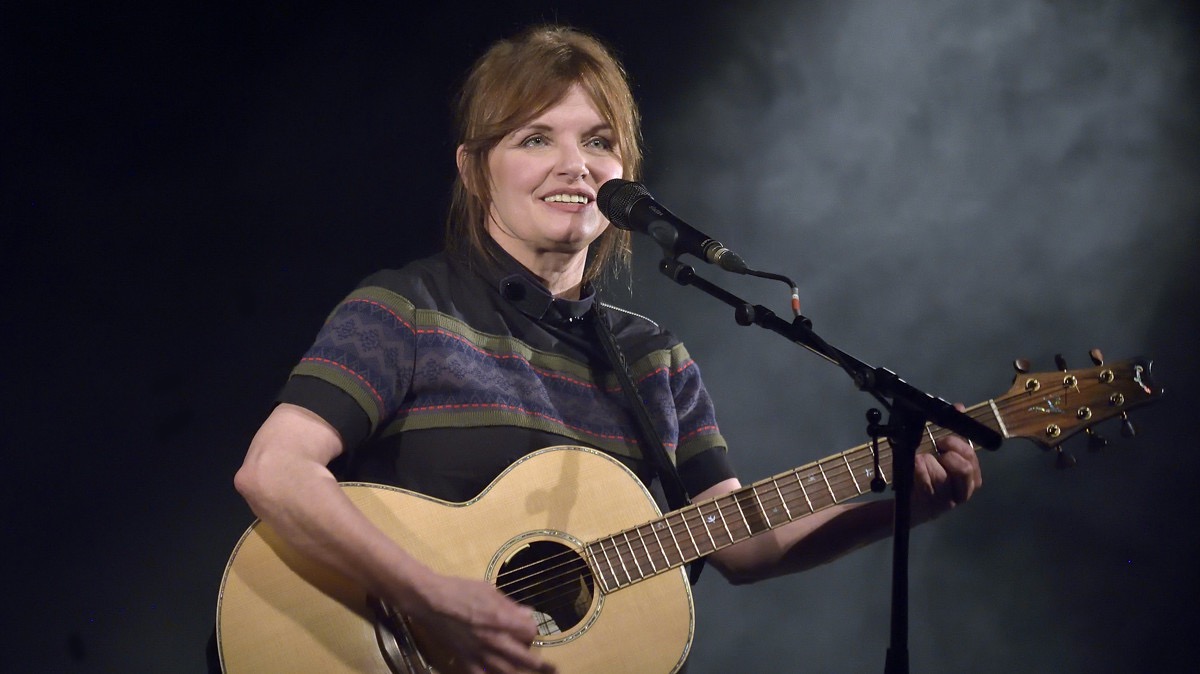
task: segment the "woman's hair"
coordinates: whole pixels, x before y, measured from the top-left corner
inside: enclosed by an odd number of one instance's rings
[[[560,102],[576,83],[588,94],[604,121],[612,127],[625,179],[639,180],[642,159],[639,116],[624,69],[612,53],[599,40],[573,28],[549,25],[530,28],[513,38],[497,42],[472,66],[461,90],[456,117],[458,146],[463,147],[459,173],[455,181],[446,233],[446,248],[456,251],[468,251],[491,257],[486,225],[492,197],[487,155],[504,137]],[[609,226],[591,247],[591,255],[584,273],[584,281],[595,281],[607,271],[615,273],[628,270],[630,255],[629,232]]]

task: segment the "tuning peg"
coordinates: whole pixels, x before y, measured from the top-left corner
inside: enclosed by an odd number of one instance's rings
[[[1013,366],[1017,373],[1022,374],[1027,374],[1031,368],[1030,360],[1023,358],[1019,358],[1013,361]]]
[[[1094,365],[1098,366],[1102,366],[1104,363],[1104,358],[1102,353],[1099,348],[1094,348],[1089,351],[1089,356]]]
[[[1127,412],[1122,412],[1121,417],[1122,421],[1121,426],[1121,436],[1127,438],[1131,438],[1135,436],[1137,431],[1135,426],[1129,418]]]
[[[1085,430],[1088,437],[1088,448],[1092,451],[1099,451],[1108,445],[1108,440],[1098,433],[1095,432],[1091,427]]]
[[[1057,367],[1062,371],[1066,371],[1069,369],[1066,362],[1064,357],[1060,354],[1056,354],[1054,358]]]
[[[1062,447],[1060,446],[1055,448],[1056,450],[1056,456],[1055,465],[1057,469],[1062,470],[1074,467],[1077,462],[1073,455],[1063,451]]]

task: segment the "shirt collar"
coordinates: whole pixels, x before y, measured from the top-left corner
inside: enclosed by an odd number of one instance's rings
[[[580,300],[555,298],[539,279],[499,246],[489,241],[489,248],[495,262],[484,261],[478,265],[479,272],[500,295],[503,299],[531,318],[558,323],[572,323],[583,319],[592,307],[596,294],[590,283],[583,283]]]

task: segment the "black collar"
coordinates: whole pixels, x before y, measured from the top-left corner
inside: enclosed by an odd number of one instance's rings
[[[596,296],[594,289],[588,282],[581,287],[581,298],[577,300],[555,298],[538,278],[505,251],[499,245],[489,242],[494,261],[482,260],[477,266],[478,271],[503,298],[523,313],[536,320],[557,323],[572,323],[582,320],[591,309]]]

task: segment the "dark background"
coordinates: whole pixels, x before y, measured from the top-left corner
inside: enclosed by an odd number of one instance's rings
[[[913,534],[913,671],[1181,671],[1197,658],[1189,613],[1197,603],[1197,449],[1193,430],[1198,226],[1197,15],[1187,4],[1168,2],[855,2],[783,3],[470,3],[402,8],[391,3],[320,7],[282,3],[2,3],[3,90],[0,249],[3,253],[3,537],[8,577],[0,671],[199,672],[227,554],[252,518],[230,481],[270,400],[334,303],[364,275],[436,250],[453,172],[449,106],[460,76],[485,46],[531,22],[556,19],[596,31],[616,48],[633,79],[646,124],[647,183],[663,203],[766,268],[798,277],[806,312],[828,340],[945,398],[975,402],[1007,390],[1015,356],[1052,370],[1056,351],[1083,368],[1088,347],[1102,346],[1112,359],[1151,355],[1169,398],[1139,415],[1141,436],[1093,455],[1078,446],[1079,468],[1055,473],[1052,458],[1020,440],[985,460],[986,487],[970,506]],[[617,300],[660,319],[683,338],[704,369],[744,482],[755,480],[860,443],[867,400],[836,371],[771,335],[735,326],[725,307],[654,273],[655,252],[639,241],[633,292],[616,288]],[[867,671],[881,669],[886,646],[889,547],[878,544],[825,569],[748,588],[729,588],[712,572],[699,585],[695,671]],[[785,310],[779,289],[734,279],[735,291]]]

